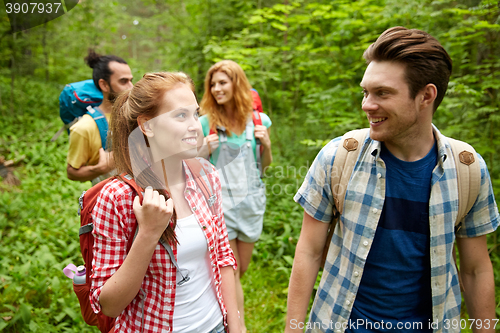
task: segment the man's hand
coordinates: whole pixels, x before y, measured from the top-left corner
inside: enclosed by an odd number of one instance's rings
[[[95,164],[95,170],[101,174],[105,174],[113,170],[114,168],[114,161],[113,154],[114,153],[105,151],[102,147],[99,150],[99,160],[97,164],[96,166]]]
[[[67,166],[67,175],[70,180],[82,181],[87,181],[92,180],[102,175],[106,174],[110,172],[115,169],[114,162],[113,153],[104,151],[104,149],[100,147],[99,154],[99,160],[96,165],[82,166],[78,169],[74,168],[69,164]]]

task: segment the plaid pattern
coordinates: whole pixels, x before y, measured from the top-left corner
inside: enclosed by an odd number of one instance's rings
[[[363,272],[365,262],[371,247],[384,203],[386,166],[380,157],[381,143],[367,138],[361,148],[361,152],[347,188],[344,206],[344,213],[336,227],[331,243],[321,280],[309,318],[312,332],[343,332],[348,321]],[[432,173],[429,209],[431,280],[433,311],[433,322],[438,325],[434,332],[456,332],[461,330],[448,329],[442,324],[447,320],[460,319],[461,296],[456,268],[453,261],[452,253],[455,237],[476,237],[495,231],[499,222],[499,214],[494,198],[489,174],[484,160],[479,156],[481,171],[481,185],[479,197],[455,235],[455,222],[458,210],[458,201],[457,176],[452,153],[447,139],[434,127],[438,150],[438,163]],[[324,147],[317,156],[294,200],[300,204],[309,215],[322,222],[330,223],[334,208],[330,180],[334,158],[341,139],[337,137]]]
[[[134,191],[125,183],[115,179],[109,183],[102,189],[93,212],[94,224],[93,234],[95,238],[94,247],[94,259],[92,267],[92,286],[90,298],[92,307],[95,312],[100,312],[99,296],[102,287],[109,277],[113,275],[125,260],[128,241],[132,234],[136,218],[133,212]],[[225,321],[227,312],[222,297],[220,268],[231,265],[236,269],[236,262],[228,240],[222,209],[221,186],[216,169],[207,161],[200,159],[206,170],[214,170],[208,176],[214,187],[214,192],[217,196],[216,207],[217,215],[213,217],[202,193],[198,190],[195,180],[185,164],[186,176],[186,185],[185,196],[192,210],[206,237],[213,274],[213,278],[216,295]],[[144,332],[172,332],[176,285],[176,269],[164,247],[158,242],[142,284],[142,289],[145,295],[144,300]],[[140,292],[116,319],[115,332],[141,332],[142,293]],[[175,243],[172,248],[177,261],[177,247]]]

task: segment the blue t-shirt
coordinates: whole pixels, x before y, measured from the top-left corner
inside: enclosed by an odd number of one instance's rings
[[[237,135],[231,131],[231,136],[227,137],[227,143],[233,143],[241,147],[246,141],[246,128],[241,135]],[[206,115],[199,117],[199,119],[202,125],[203,130],[203,134],[205,137],[209,135],[210,129],[208,118]],[[261,120],[263,125],[268,129],[272,124],[270,118],[265,113],[260,113]],[[209,161],[213,164],[216,165],[218,157],[219,152],[219,148],[214,151]],[[254,153],[254,157],[256,160],[256,141],[254,135],[251,142]]]
[[[348,328],[345,332],[432,332],[429,326],[432,321],[432,305],[430,261],[429,203],[432,172],[437,163],[437,148],[435,143],[430,152],[421,160],[410,162],[400,160],[394,156],[383,146],[380,156],[386,165],[386,195],[383,209],[371,248],[367,258],[362,277],[350,317],[350,322],[369,322],[363,327],[355,325],[355,331]]]

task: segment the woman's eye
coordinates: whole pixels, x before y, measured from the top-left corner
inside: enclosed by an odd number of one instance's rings
[[[183,113],[179,113],[177,116],[177,117],[184,118],[186,117],[186,115],[183,111]]]
[[[196,111],[194,115],[195,119],[198,119],[200,115],[199,111]]]

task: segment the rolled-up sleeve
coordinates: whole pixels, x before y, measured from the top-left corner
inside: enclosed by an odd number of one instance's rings
[[[460,238],[481,236],[495,231],[497,228],[500,221],[498,209],[493,192],[490,176],[484,159],[478,154],[481,170],[481,180],[480,191],[477,199],[473,206],[465,218],[461,228],[457,231],[456,236]]]
[[[310,168],[305,178],[303,183],[294,197],[294,200],[302,206],[307,214],[318,220],[326,223],[330,223],[332,218],[334,206],[332,205],[333,199],[330,181],[331,177],[331,170],[340,139],[340,137],[329,142],[318,154]]]

